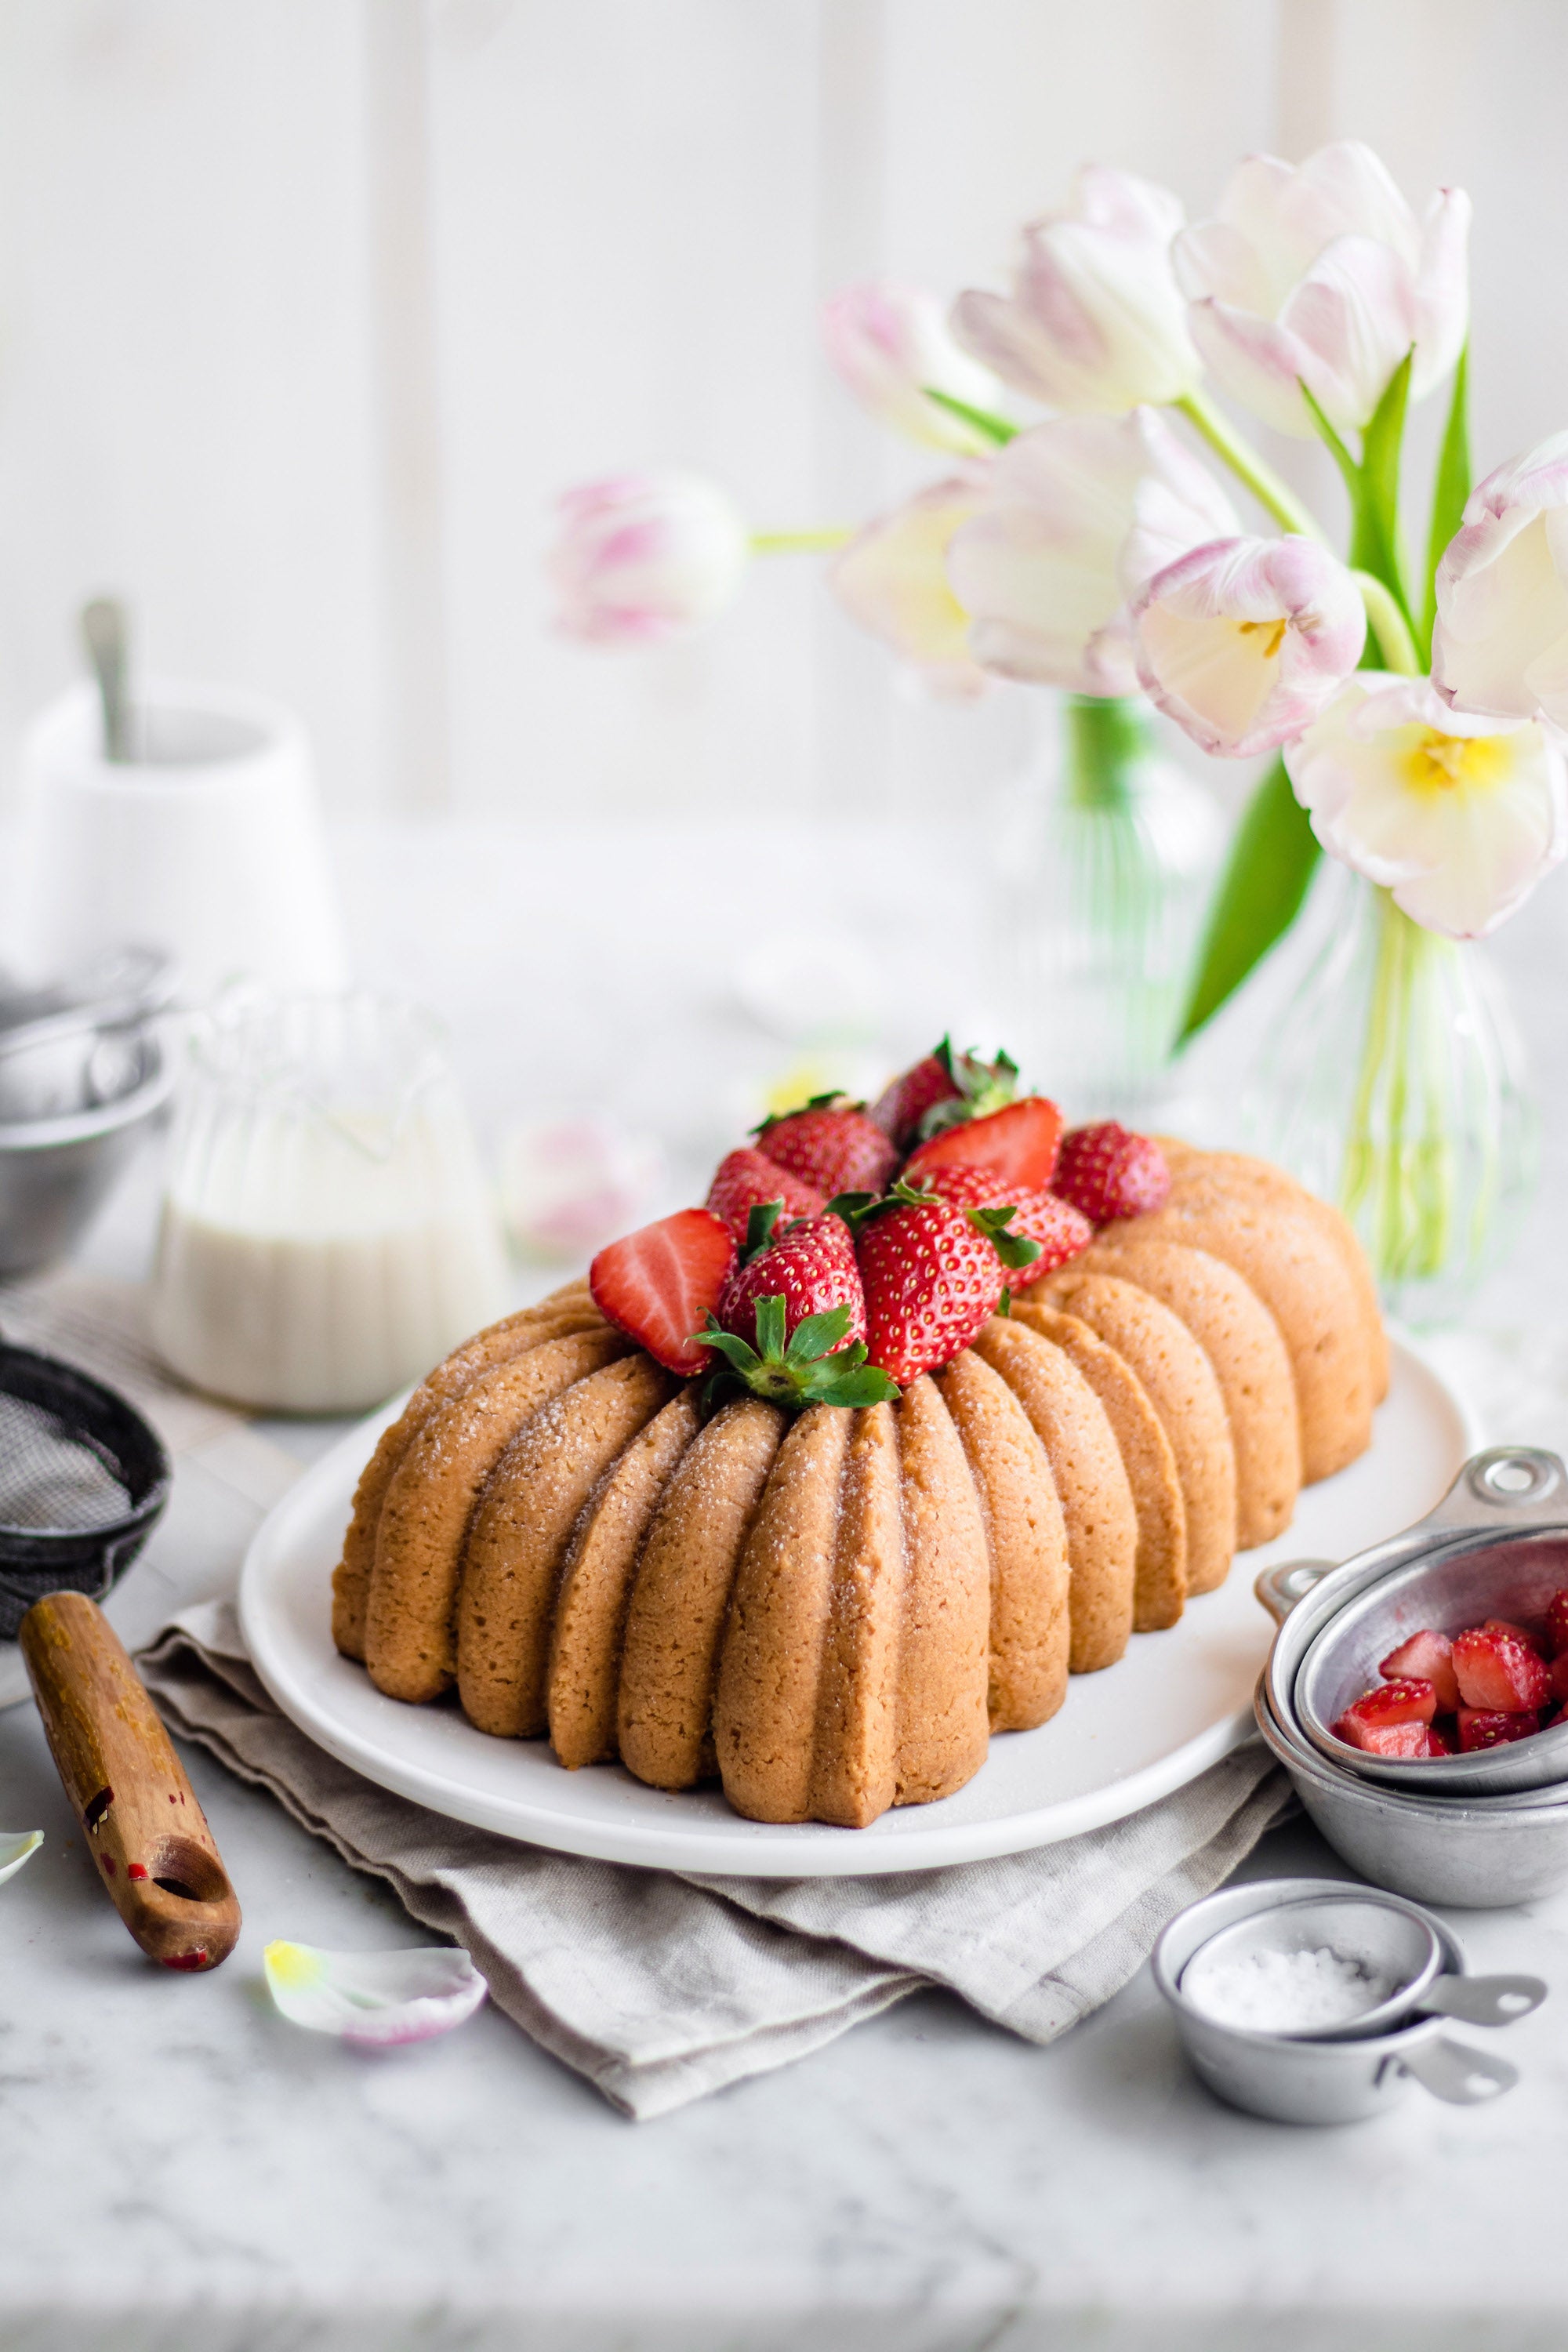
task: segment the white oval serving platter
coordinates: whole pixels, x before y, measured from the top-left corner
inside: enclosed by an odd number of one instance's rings
[[[1252,1693],[1274,1629],[1251,1590],[1259,1569],[1295,1557],[1342,1559],[1405,1528],[1434,1506],[1479,1441],[1456,1397],[1411,1345],[1395,1341],[1392,1393],[1378,1412],[1373,1448],[1340,1475],[1302,1493],[1293,1527],[1278,1542],[1238,1557],[1226,1586],[1192,1601],[1176,1627],[1134,1639],[1115,1668],[1073,1680],[1063,1709],[1039,1730],[994,1738],[986,1765],[963,1790],[937,1803],[889,1811],[867,1830],[750,1823],[734,1814],[716,1787],[677,1794],[647,1788],[617,1765],[564,1771],[543,1741],[501,1741],[476,1731],[452,1704],[411,1707],[377,1693],[363,1668],[337,1654],[330,1635],[330,1581],[360,1470],[402,1399],[353,1433],[277,1504],[251,1543],[242,1574],[239,1612],[256,1671],[284,1714],[322,1748],[379,1785],[447,1816],[535,1845],[639,1866],[771,1878],[877,1874],[975,1861],[1058,1842],[1131,1814],[1194,1779],[1252,1732]]]

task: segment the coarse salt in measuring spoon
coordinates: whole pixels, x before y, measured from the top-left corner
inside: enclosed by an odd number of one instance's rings
[[[1396,1988],[1392,1979],[1327,1947],[1292,1951],[1258,1948],[1210,1965],[1181,1989],[1194,2008],[1217,2023],[1253,2032],[1306,2034],[1348,2022],[1386,2000]]]

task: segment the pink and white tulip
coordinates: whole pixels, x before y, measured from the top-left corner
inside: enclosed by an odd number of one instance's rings
[[[1183,446],[1155,410],[1140,406],[1124,417],[1079,416],[1052,419],[1017,436],[994,462],[984,505],[954,533],[947,562],[948,579],[970,619],[969,651],[984,668],[1006,677],[1100,696],[1132,693],[1139,685],[1125,613],[1128,599],[1148,578],[1194,545],[1236,533],[1240,526],[1228,500],[1206,467]]]
[[[546,565],[558,599],[556,626],[568,635],[593,644],[627,646],[658,644],[699,627],[719,614],[737,594],[750,558],[752,536],[737,506],[718,486],[700,476],[673,471],[609,478],[578,486],[558,501],[560,530]]]
[[[1172,404],[1194,389],[1202,373],[1171,262],[1171,245],[1184,218],[1179,201],[1166,190],[1124,172],[1096,165],[1079,173],[1068,209],[1028,225],[1010,296],[973,289],[959,296],[952,316],[954,332],[964,348],[1014,389],[1060,412],[1121,414],[1142,403]]]
[[[1360,659],[1367,626],[1361,594],[1348,571],[1316,541],[1288,535],[1279,539],[1231,538],[1196,548],[1159,572],[1142,591],[1131,608],[1139,679],[1153,700],[1209,753],[1247,758],[1294,739],[1318,717]]]
[[[969,618],[948,583],[947,558],[953,534],[975,513],[984,496],[984,471],[976,466],[971,472],[933,485],[866,526],[836,560],[829,575],[830,584],[850,617],[910,663],[930,691],[943,698],[972,699],[984,691],[989,681],[968,650]]]
[[[1410,395],[1420,400],[1451,371],[1464,343],[1468,316],[1467,250],[1471,204],[1460,190],[1435,194],[1421,224],[1377,155],[1359,142],[1344,141],[1321,149],[1298,169],[1267,154],[1250,157],[1238,167],[1225,190],[1217,217],[1181,232],[1173,247],[1174,271],[1193,306],[1188,317],[1193,339],[1220,386],[1271,425],[1304,437],[1314,430],[1297,382],[1304,383],[1341,432],[1363,428],[1408,350],[1415,347]]]
[[[1472,711],[1519,718],[1543,716],[1568,726],[1568,436],[1558,434],[1489,475],[1470,494],[1460,529],[1443,555],[1436,580],[1437,619],[1433,649],[1433,678],[1445,699]]]
[[[821,322],[827,355],[837,373],[869,415],[911,441],[968,456],[984,454],[994,446],[991,437],[927,396],[932,389],[977,408],[993,409],[1001,389],[996,377],[961,350],[949,330],[942,303],[929,289],[890,283],[864,283],[846,289],[825,304]]]
[[[1484,937],[1513,912],[1568,849],[1568,764],[1561,743],[1547,728],[1526,721],[1499,722],[1450,710],[1429,681],[1361,672],[1347,683],[1325,712],[1283,756],[1293,785],[1323,848],[1391,892],[1403,911],[1426,928],[1460,940]]]

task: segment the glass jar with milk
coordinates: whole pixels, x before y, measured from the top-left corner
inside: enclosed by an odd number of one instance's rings
[[[435,1019],[415,1007],[369,993],[231,1000],[197,1033],[176,1135],[153,1283],[153,1338],[171,1367],[198,1387],[252,1408],[314,1414],[363,1410],[424,1373],[465,1337],[503,1310],[506,1271],[497,1217]]]

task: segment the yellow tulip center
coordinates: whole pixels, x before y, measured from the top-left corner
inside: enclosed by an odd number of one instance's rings
[[[1288,624],[1284,617],[1270,621],[1246,621],[1237,625],[1240,635],[1247,641],[1256,636],[1264,640],[1257,645],[1249,644],[1247,649],[1265,660],[1272,660],[1278,654],[1287,631]]]
[[[1509,738],[1469,738],[1451,736],[1426,726],[1411,730],[1412,740],[1403,760],[1405,782],[1412,790],[1423,795],[1453,791],[1489,791],[1504,782],[1511,765]]]

